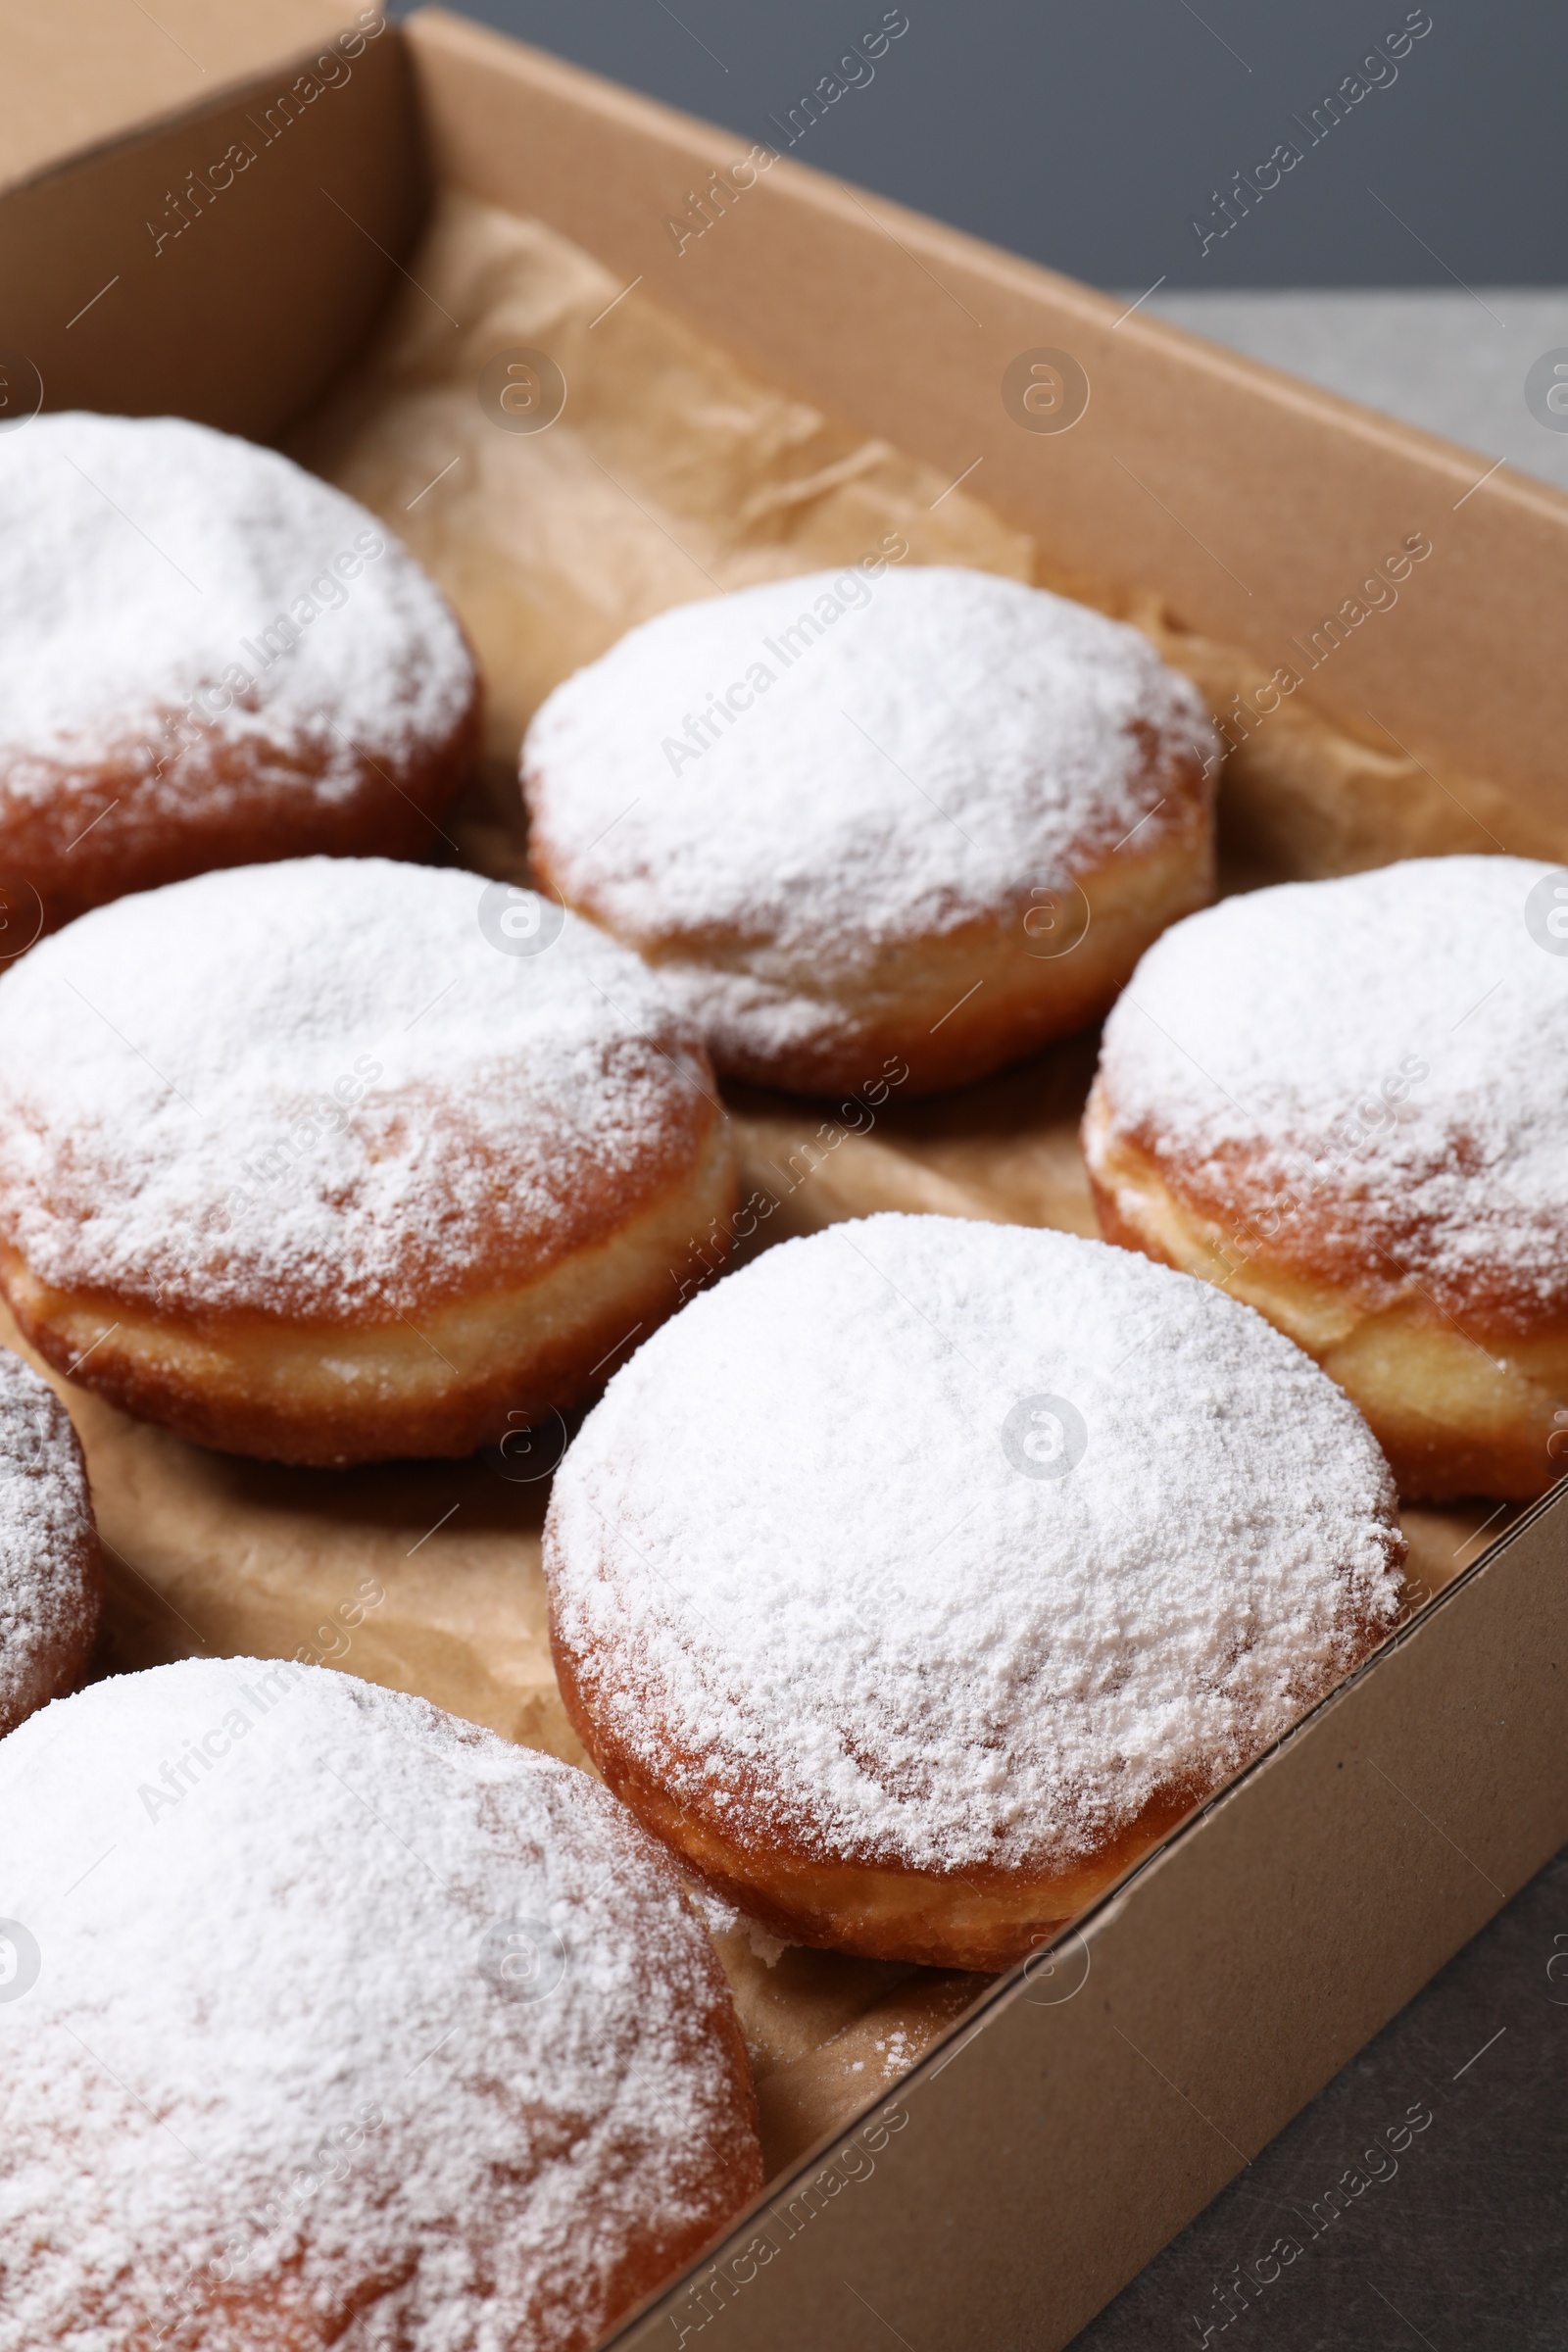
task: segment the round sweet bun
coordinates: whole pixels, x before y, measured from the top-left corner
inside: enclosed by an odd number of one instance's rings
[[[114,903],[38,945],[0,985],[0,1284],[25,1335],[55,1366],[133,1413],[208,1445],[287,1461],[327,1464],[417,1454],[454,1455],[587,1396],[611,1359],[674,1307],[695,1248],[733,1204],[732,1146],[702,1045],[633,956],[532,893],[462,872],[386,861],[319,858],[226,870]]]
[[[762,585],[671,610],[641,626],[549,696],[525,738],[522,767],[533,865],[570,906],[640,951],[699,1020],[720,1073],[806,1093],[858,1087],[901,1058],[909,1092],[925,1092],[980,1077],[1100,1017],[1152,937],[1212,895],[1212,773],[1217,748],[1200,697],[1135,630],[1071,601],[990,574],[943,566],[891,570],[884,562]]]
[[[508,2347],[510,2352],[586,2352],[624,2311],[690,2259],[761,2185],[754,2097],[726,1980],[665,1856],[585,1773],[400,1694],[322,1668],[199,1659],[104,1682],[42,1712],[1,1744],[0,2056],[6,2083],[6,2162],[0,2169],[0,2240],[26,2257],[0,2263],[0,2341],[186,2352],[364,2352],[395,2346]]]
[[[1258,1309],[1308,1351],[1362,1408],[1407,1498],[1534,1497],[1559,1477],[1568,1441],[1568,939],[1548,927],[1568,899],[1568,876],[1514,858],[1454,856],[1237,897],[1181,924],[1150,951],[1109,1021],[1082,1138],[1105,1237],[1218,1283]]]
[[[1060,1233],[889,1213],[779,1246],[696,1299],[619,1371],[559,1470],[544,1540],[558,1672],[570,1716],[607,1784],[706,1882],[783,1937],[881,1958],[979,1970],[1008,1966],[1085,1906],[1357,1664],[1396,1621],[1403,1548],[1388,1468],[1344,1394],[1250,1309],[1135,1255]]]
[[[19,1357],[0,1348],[0,1736],[8,1733],[40,1706],[72,1690],[87,1666],[98,1627],[102,1587],[101,1559],[81,1449],[68,1412],[48,1385]]]
[[[274,452],[185,420],[71,413],[43,416],[0,440],[0,879],[6,955],[93,906],[211,868],[307,853],[429,856],[440,840],[434,819],[473,767],[479,729],[478,675],[461,627],[433,582],[368,512]]]

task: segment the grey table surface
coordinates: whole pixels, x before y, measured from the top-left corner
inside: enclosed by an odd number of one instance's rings
[[[1514,466],[1568,489],[1568,395],[1547,423],[1527,403],[1527,380],[1537,364],[1559,352],[1568,367],[1568,289],[1455,286],[1446,290],[1396,288],[1329,292],[1265,291],[1153,292],[1142,307],[1165,318]]]
[[[1568,1852],[1519,1895],[1079,2337],[1073,2352],[1148,2352],[1152,2346],[1224,2347],[1224,2352],[1563,2352],[1568,2325]]]
[[[1223,2347],[1229,2352],[1551,2352],[1568,2348],[1568,1852],[1563,1853],[1493,1922],[1077,2339],[1073,2352],[1149,2352],[1150,2347]],[[1458,287],[1452,291],[1223,292],[1151,297],[1148,307],[1180,323],[1568,488],[1568,432],[1540,424],[1525,403],[1525,375],[1543,355],[1568,345],[1568,292]],[[1417,2132],[1402,2119],[1431,2117]]]

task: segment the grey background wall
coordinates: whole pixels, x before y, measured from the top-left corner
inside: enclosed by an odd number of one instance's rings
[[[1163,277],[1168,287],[1548,285],[1568,284],[1568,10],[1556,0],[461,0],[463,12],[776,148],[790,143],[803,159],[1102,286],[1140,290]],[[888,22],[908,26],[871,58],[861,40]],[[1283,144],[1301,158],[1283,170],[1269,164]],[[816,92],[814,122],[800,102]],[[1431,26],[1405,45],[1406,26]]]

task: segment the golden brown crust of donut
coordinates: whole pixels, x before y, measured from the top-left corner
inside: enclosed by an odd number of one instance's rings
[[[440,813],[474,771],[482,735],[482,694],[476,669],[467,706],[443,737],[413,746],[401,759],[376,760],[354,745],[355,781],[328,799],[312,789],[320,771],[297,751],[237,741],[214,730],[178,755],[183,800],[177,816],[160,803],[157,780],[146,771],[144,747],[127,743],[121,754],[94,764],[53,761],[48,790],[14,796],[0,762],[0,892],[11,899],[0,955],[9,955],[100,904],[215,869],[316,854],[431,859],[441,846]],[[44,763],[28,754],[30,778]],[[171,733],[182,713],[168,713]]]
[[[712,1810],[677,1801],[593,1714],[573,1659],[552,1625],[552,1646],[560,1687],[569,1719],[607,1786],[703,1883],[785,1940],[872,1958],[995,1973],[1017,1963],[1089,1906],[1214,1789],[1210,1788],[1160,1791],[1120,1834],[1071,1869],[1040,1873],[974,1868],[961,1875],[854,1862],[815,1853],[783,1830],[741,1843]],[[670,1766],[702,1765],[670,1743]],[[581,1661],[591,1678],[592,1656]]]
[[[55,1672],[50,1697],[65,1697],[79,1688],[88,1676],[98,1637],[104,1593],[103,1550],[91,1516],[60,1566],[66,1577],[87,1596],[88,1608],[73,1635],[61,1641],[52,1660]],[[74,1427],[71,1428],[70,1437],[84,1488],[87,1484],[86,1465]],[[0,1734],[12,1728],[0,1720]]]
[[[493,1265],[485,1288],[455,1298],[433,1274],[428,1303],[400,1316],[335,1321],[290,1317],[286,1300],[270,1313],[216,1311],[180,1314],[107,1292],[64,1292],[39,1283],[14,1248],[0,1245],[0,1286],[24,1336],[55,1368],[130,1413],[203,1445],[269,1459],[319,1466],[413,1456],[460,1456],[530,1420],[571,1408],[604,1383],[615,1361],[676,1307],[690,1267],[690,1245],[734,1208],[735,1175],[728,1126],[717,1106],[699,1102],[635,1200],[610,1177],[578,1192],[570,1235],[532,1251],[523,1266]]]
[[[716,2050],[728,2064],[727,2101],[701,2142],[684,2149],[683,2177],[694,2218],[681,2230],[630,2232],[623,2252],[605,2280],[597,2317],[586,2321],[555,2301],[533,2316],[546,2322],[553,2352],[589,2352],[640,2303],[664,2286],[720,2235],[739,2212],[760,2193],[764,2185],[758,2103],[750,2062],[727,1979],[714,1949],[703,2000],[684,2015],[683,2047],[672,2054],[710,2064]],[[146,2323],[115,2340],[126,2352],[196,2352],[211,2334],[247,2352],[320,2352],[337,2342],[357,2311],[369,2310],[395,2281],[372,2278],[365,2281],[359,2300],[336,2302],[325,2328],[292,2297],[286,2305],[252,2279],[219,2280],[211,2264],[199,2271],[199,2303],[194,2328],[155,2310]],[[524,2346],[538,2340],[530,2327],[524,2336],[505,2338]]]
[[[1083,1122],[1084,1151],[1101,1230],[1106,1240],[1214,1283],[1256,1309],[1309,1354],[1357,1403],[1389,1460],[1403,1497],[1437,1501],[1475,1494],[1530,1500],[1555,1483],[1565,1465],[1550,1448],[1568,1449],[1557,1412],[1568,1409],[1568,1320],[1522,1322],[1478,1265],[1473,1292],[1457,1316],[1380,1249],[1350,1247],[1341,1202],[1334,1225],[1308,1200],[1282,1207],[1277,1183],[1252,1174],[1250,1157],[1232,1151],[1221,1165],[1180,1164],[1170,1147],[1143,1134],[1119,1129],[1102,1075],[1096,1080]]]
[[[706,1057],[681,1086],[670,1085],[645,1113],[632,1165],[577,1161],[570,1189],[553,1202],[549,1219],[520,1220],[513,1211],[519,1177],[516,1163],[498,1157],[453,1099],[410,1084],[399,1092],[399,1110],[406,1124],[439,1126],[452,1156],[467,1162],[466,1210],[485,1231],[485,1292],[528,1292],[565,1259],[590,1256],[650,1209],[714,1151],[723,1116]],[[442,1232],[412,1221],[378,1240],[378,1268],[389,1291],[419,1305],[403,1310],[419,1322],[473,1301],[472,1278],[444,1251]],[[122,1163],[98,1138],[62,1150],[46,1126],[39,1137],[52,1173],[46,1207],[62,1223],[88,1219],[105,1192],[122,1187]],[[322,1319],[308,1270],[292,1278],[286,1268],[249,1277],[250,1310],[233,1318],[235,1331],[271,1330],[279,1319],[318,1323],[324,1333],[340,1328],[330,1317]],[[89,1318],[101,1303],[125,1316],[167,1320],[167,1289],[155,1265],[129,1271],[115,1290],[70,1292]],[[0,1228],[15,1229],[17,1202],[0,1176]],[[193,1306],[184,1323],[194,1334],[218,1327],[219,1315]],[[652,1036],[645,1042],[649,1061],[669,1065],[670,1054]],[[11,1113],[19,1130],[30,1124],[25,1108]],[[0,1243],[0,1289],[9,1282]],[[706,1214],[722,1217],[727,1200]]]
[[[648,2236],[629,2247],[607,2297],[607,2326],[614,2324],[700,2255],[764,2187],[759,2106],[751,2063],[729,1984],[715,1947],[705,2008],[690,2018],[690,2043],[706,2053],[717,2042],[729,2061],[729,2104],[706,2144],[708,2163],[693,2191],[700,2212],[685,2230],[661,2237]],[[713,2215],[724,2217],[715,2228]]]
[[[101,1546],[95,1534],[74,1547],[68,1564],[70,1573],[80,1580],[91,1594],[91,1616],[72,1641],[63,1642],[51,1658],[53,1679],[40,1703],[71,1695],[88,1680],[101,1620],[104,1584]],[[0,1736],[16,1727],[0,1716]]]
[[[833,989],[808,961],[790,973],[791,992],[822,1005],[831,1016],[819,1037],[764,1052],[710,1026],[706,1038],[716,1068],[727,1077],[808,1095],[854,1089],[894,1058],[907,1064],[906,1096],[930,1093],[978,1080],[1096,1021],[1107,1010],[1147,948],[1171,923],[1210,903],[1214,889],[1211,788],[1197,759],[1166,755],[1152,741],[1147,747],[1147,767],[1164,787],[1164,804],[1147,846],[1133,840],[1093,861],[1084,854],[1067,858],[1091,918],[1078,944],[1061,955],[1041,954],[1041,901],[1025,881],[1010,905],[942,934],[883,946],[870,972],[853,988]],[[655,968],[748,972],[758,943],[736,931],[713,930],[697,937],[633,938],[615,931]],[[548,841],[539,829],[529,840],[533,869],[575,911],[614,932],[589,892],[572,899],[554,869]]]
[[[735,2215],[762,2191],[763,2176],[759,2110],[751,2064],[728,1981],[716,1949],[710,1945],[704,1964],[704,2001],[683,2014],[683,2052],[707,2062],[717,2044],[728,2063],[727,2105],[701,2145],[706,2161],[698,2172],[694,2147],[685,2151],[695,2215],[685,2230],[658,2236],[651,2232],[630,2241],[607,2287],[602,2322],[573,2341],[568,2352],[587,2352],[639,2302],[663,2286],[728,2228]],[[271,2338],[258,2339],[257,2352],[270,2352]]]
[[[86,1678],[98,1637],[104,1588],[102,1549],[89,1508],[87,1518],[75,1537],[50,1563],[65,1588],[82,1595],[86,1605],[46,1649],[32,1651],[37,1670],[31,1700],[13,1715],[0,1703],[0,1739],[38,1707],[75,1691]],[[69,1445],[83,1490],[87,1488],[85,1461],[74,1426],[68,1426],[63,1438]]]

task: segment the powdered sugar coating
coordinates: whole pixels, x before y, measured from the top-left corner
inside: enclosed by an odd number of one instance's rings
[[[1419,1288],[1441,1311],[1466,1318],[1479,1304],[1527,1328],[1568,1312],[1568,960],[1545,922],[1555,906],[1553,869],[1508,857],[1457,856],[1409,861],[1337,880],[1286,885],[1228,900],[1172,927],[1145,956],[1105,1029],[1099,1093],[1114,1132],[1135,1136],[1183,1193],[1198,1185],[1204,1204],[1280,1252],[1326,1251],[1375,1298]]]
[[[640,946],[656,952],[716,932],[739,935],[750,976],[720,975],[707,986],[742,996],[757,1018],[804,954],[828,980],[865,972],[886,945],[945,934],[1028,902],[1032,886],[1061,885],[1100,861],[1143,819],[1140,846],[1152,846],[1175,817],[1152,814],[1170,785],[1150,748],[1201,762],[1213,743],[1198,691],[1163,664],[1141,633],[1068,600],[992,574],[931,566],[807,575],[675,608],[643,624],[547,698],[524,741],[523,773],[536,841],[565,897]],[[702,724],[713,701],[739,682],[735,707]],[[677,977],[689,991],[705,985],[687,966]]]
[[[0,1348],[0,1734],[7,1733],[60,1690],[63,1664],[68,1671],[82,1662],[94,1637],[99,1611],[99,1579],[96,1535],[81,1453],[69,1414],[53,1391],[21,1357]]]
[[[374,1320],[527,1278],[569,1250],[612,1203],[629,1213],[660,1191],[710,1120],[710,1074],[694,1034],[665,1004],[639,959],[557,906],[520,896],[540,920],[541,953],[514,955],[494,938],[497,885],[471,874],[383,860],[315,858],[216,872],[102,906],[39,945],[0,984],[0,1228],[39,1280],[62,1289],[105,1289],[164,1310],[237,1308]]]
[[[1086,1856],[1172,1789],[1203,1796],[1329,1690],[1396,1618],[1402,1551],[1388,1466],[1347,1396],[1256,1314],[1195,1279],[1062,1233],[888,1213],[780,1246],[694,1301],[618,1372],[568,1451],[555,1485],[546,1547],[556,1627],[594,1719],[662,1785],[740,1837],[784,1834],[810,1853],[945,1874],[984,1864],[1042,1872]]]
[[[6,2132],[0,2158],[0,2345],[13,2352],[65,2341],[84,2352],[158,2342],[169,2352],[246,2352],[283,2341],[381,2352],[564,2352],[590,2344],[663,2260],[677,2264],[760,2180],[730,2000],[710,1946],[662,1856],[623,1811],[580,1771],[458,1721],[423,1701],[318,1669],[239,1660],[189,1662],[101,1684],[39,1714],[0,1746],[0,1886],[18,1980],[37,1979],[0,2006]]]
[[[473,666],[457,620],[433,582],[368,511],[276,453],[178,417],[133,418],[71,412],[39,416],[23,432],[0,437],[0,776],[4,801],[24,806],[54,792],[59,768],[126,760],[136,773],[138,802],[174,816],[214,785],[205,761],[174,756],[169,721],[192,710],[200,728],[251,749],[261,775],[329,801],[350,791],[364,772],[359,752],[396,766],[413,746],[445,738],[459,723],[473,692]]]

